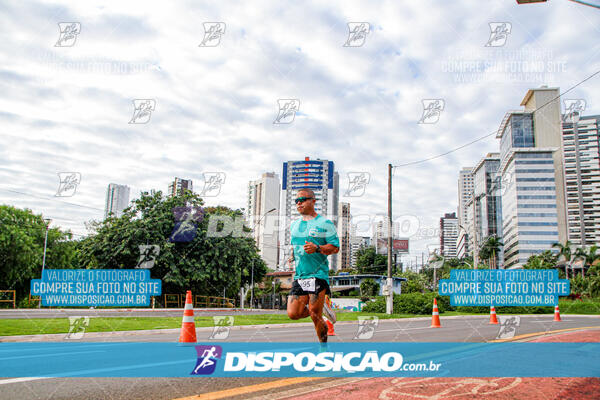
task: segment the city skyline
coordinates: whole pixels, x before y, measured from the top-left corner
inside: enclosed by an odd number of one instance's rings
[[[4,149],[0,202],[42,213],[53,220],[52,224],[85,236],[86,221],[103,219],[106,184],[118,181],[131,187],[132,199],[151,189],[165,190],[176,175],[192,180],[198,193],[208,173],[221,172],[227,177],[217,196],[205,197],[205,204],[244,208],[247,182],[267,171],[278,171],[283,161],[300,159],[305,155],[334,161],[340,176],[340,201],[351,203],[352,215],[386,215],[387,162],[397,166],[438,156],[494,132],[507,109],[518,103],[528,89],[546,85],[567,90],[595,72],[592,62],[596,31],[583,8],[551,1],[543,8],[522,7],[515,13],[516,4],[494,4],[483,12],[463,4],[430,4],[436,13],[425,12],[423,4],[389,5],[391,13],[363,9],[359,17],[372,22],[372,29],[361,47],[344,47],[350,14],[328,4],[307,9],[294,4],[290,9],[307,14],[303,21],[262,8],[271,29],[249,24],[249,7],[231,10],[219,4],[198,12],[224,19],[228,28],[218,48],[198,48],[204,34],[194,15],[187,16],[180,6],[164,7],[142,19],[133,5],[116,4],[112,15],[99,16],[79,5],[61,6],[60,21],[81,21],[81,33],[72,48],[55,47],[59,25],[48,24],[57,11],[48,4],[16,4],[8,6],[14,18],[5,27],[22,33],[21,39],[0,44],[1,53],[20,67],[3,70],[6,98],[0,118],[5,128],[3,137],[12,147]],[[393,215],[416,217],[421,231],[411,238],[410,257],[426,252],[427,245],[438,241],[439,216],[457,208],[456,171],[499,147],[493,135],[461,149],[423,163],[394,168]],[[565,99],[587,99],[586,115],[600,114],[596,97],[600,83],[597,76],[570,91]],[[512,21],[513,30],[502,47],[485,47],[490,35],[489,22]],[[292,122],[275,124],[281,99],[298,99],[298,110]],[[82,174],[73,196],[56,196],[63,171]],[[348,173],[367,173],[370,179],[362,196],[345,196],[350,182]],[[138,99],[154,99],[151,118],[145,123],[130,123]],[[545,63],[541,74],[504,70],[504,60]],[[426,99],[442,99],[443,109],[437,119],[422,118]],[[395,15],[408,14],[415,23],[428,28],[428,36],[398,25]],[[502,68],[480,72],[460,65],[460,61],[479,63],[491,62]],[[556,22],[562,19],[582,21],[577,32]],[[126,71],[95,69],[95,63],[114,63]],[[105,39],[94,35],[91,26],[112,33]],[[306,21],[311,20],[312,35],[306,35]]]

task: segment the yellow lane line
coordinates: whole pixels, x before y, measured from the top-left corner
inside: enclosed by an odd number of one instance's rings
[[[268,390],[275,388],[287,386],[311,381],[324,379],[326,378],[306,377],[298,377],[294,378],[290,378],[282,379],[265,383],[239,387],[225,390],[207,393],[175,399],[176,400],[206,400],[210,399],[212,400],[235,396]]]
[[[591,329],[600,329],[600,326],[593,326],[589,327],[583,327],[571,328],[549,331],[544,331],[526,334],[515,336],[513,338],[492,340],[489,342],[502,342],[513,341],[531,337],[536,336],[543,336],[549,334],[559,333],[563,332],[580,330]]]

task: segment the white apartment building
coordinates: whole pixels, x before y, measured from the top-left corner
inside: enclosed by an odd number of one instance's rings
[[[261,256],[269,268],[274,270],[277,269],[278,261],[280,257],[279,238],[279,229],[276,221],[279,217],[280,196],[281,188],[278,175],[273,172],[262,173],[262,178],[249,182],[247,203],[246,218],[249,226],[253,231],[253,236]]]
[[[458,225],[458,220],[455,213],[446,213],[440,220],[440,253],[445,257],[453,258],[457,257]]]
[[[128,207],[129,203],[130,190],[129,186],[110,183],[107,189],[105,201],[105,205],[104,218],[106,218],[112,213],[114,217],[119,217],[123,214],[123,210]]]
[[[568,238],[576,246],[583,246],[600,245],[600,133],[599,129],[600,121],[600,115],[594,116],[581,116],[576,124],[577,128],[577,142],[575,138],[574,125],[570,118],[563,119],[562,130],[563,136],[564,166],[566,189],[568,225]],[[581,222],[581,215],[583,215],[583,229]],[[582,241],[582,229],[585,233]],[[579,153],[579,160],[575,157]]]

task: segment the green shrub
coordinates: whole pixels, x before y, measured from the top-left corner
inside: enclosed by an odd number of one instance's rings
[[[393,314],[399,314],[431,315],[433,308],[433,299],[438,293],[406,293],[408,294],[394,295],[394,301]],[[378,296],[376,300],[365,305],[362,310],[365,312],[384,313],[386,312],[386,301],[384,296]],[[437,296],[437,301],[439,312],[442,313],[453,309],[449,303],[448,297],[444,296]]]

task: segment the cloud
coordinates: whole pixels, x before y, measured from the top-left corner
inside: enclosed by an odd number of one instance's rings
[[[270,170],[281,175],[282,162],[307,156],[333,160],[340,175],[340,196],[346,190],[346,172],[365,171],[372,175],[364,197],[339,199],[351,202],[352,214],[378,214],[386,211],[387,163],[398,165],[435,156],[496,130],[505,112],[518,106],[527,89],[545,84],[566,89],[595,71],[594,57],[600,50],[597,19],[585,7],[561,2],[526,7],[507,2],[482,7],[466,1],[445,3],[425,1],[402,4],[386,0],[368,8],[361,2],[317,3],[239,4],[234,7],[224,4],[200,5],[192,3],[115,2],[109,9],[100,3],[13,3],[0,9],[0,22],[12,39],[1,41],[0,95],[0,155],[0,202],[51,215],[59,226],[85,235],[84,221],[102,218],[106,186],[112,182],[130,185],[132,198],[142,190],[159,189],[164,192],[174,176],[192,179],[200,191],[203,171],[224,171],[228,177],[220,195],[206,203],[245,208],[247,182]],[[457,181],[459,168],[475,164],[485,153],[499,150],[494,136],[430,162],[394,169],[394,214],[418,216],[422,227],[436,228],[442,215],[457,209]],[[58,187],[58,172],[79,171],[83,178],[75,196],[67,200],[53,197]],[[278,98],[300,99],[300,112],[291,125],[274,125]],[[422,113],[422,99],[443,98],[446,105],[437,124],[416,124]],[[489,22],[510,21],[513,28],[503,48],[484,47],[490,33]],[[59,35],[58,22],[81,22],[81,33],[73,47],[53,47]],[[133,99],[154,99],[157,105],[148,124],[128,124],[134,112]],[[369,22],[371,29],[362,47],[342,47],[348,36],[348,22]],[[226,31],[217,47],[198,47],[204,36],[203,22],[226,22]],[[579,86],[570,96],[587,98],[589,114],[598,113],[598,78]],[[542,75],[511,71],[505,61],[543,61]],[[420,255],[427,243],[438,241],[434,235],[411,246],[412,255]]]

